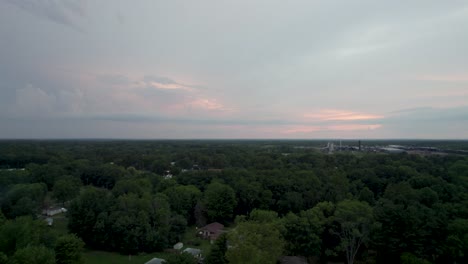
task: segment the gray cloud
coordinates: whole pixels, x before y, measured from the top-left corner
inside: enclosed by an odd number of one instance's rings
[[[462,107],[440,108],[428,107],[424,107],[408,109],[401,110],[393,112],[388,117],[383,120],[384,123],[400,123],[404,122],[411,123],[431,123],[435,124],[456,123],[464,123],[468,124],[468,106],[464,106]]]
[[[168,116],[164,116],[155,114],[128,114],[122,113],[110,115],[102,115],[86,117],[91,119],[124,122],[162,122],[185,123],[206,125],[207,124],[238,125],[320,125],[359,124],[384,124],[382,125],[418,122],[427,123],[438,122],[443,123],[447,122],[450,123],[457,122],[468,123],[468,107],[441,108],[425,107],[421,108],[407,109],[394,111],[383,117],[379,118],[364,120],[328,120],[304,121],[291,118],[290,120],[282,119],[239,119],[235,118],[229,119],[198,119],[176,118]]]
[[[163,77],[150,75],[147,75],[143,77],[143,80],[146,82],[155,82],[163,84],[178,84],[177,82],[167,77]]]
[[[96,76],[96,80],[97,80],[104,83],[104,84],[115,85],[127,85],[131,84],[131,80],[126,76],[121,74],[101,74]]]
[[[0,0],[0,120],[8,120],[8,130],[0,129],[0,137],[11,137],[26,131],[43,131],[43,135],[54,135],[58,137],[101,135],[127,137],[161,137],[234,137],[238,134],[247,137],[418,137],[455,138],[466,137],[468,97],[466,82],[468,78],[468,4],[464,1],[417,0],[406,3],[395,1],[377,3],[373,0],[351,1],[281,1],[277,0],[159,1],[146,0],[136,1],[104,0],[100,1],[48,0]],[[329,113],[345,114],[345,118],[326,118]],[[75,129],[61,128],[60,123],[68,124]],[[67,28],[75,28],[87,33],[81,34]],[[55,26],[47,21],[66,26]]]
[[[80,28],[78,21],[86,15],[86,0],[5,0],[5,1],[34,15],[43,18],[47,19],[56,23],[68,26],[78,30],[82,29]]]
[[[78,90],[65,90],[67,89],[48,91],[32,84],[28,84],[24,87],[16,90],[16,103],[10,106],[7,112],[9,116],[15,116],[19,118],[25,117],[28,118],[53,118],[59,116],[65,116],[79,113],[83,110],[84,106],[83,94]]]
[[[116,15],[116,19],[118,22],[118,23],[122,25],[125,24],[125,16],[120,12],[119,11]]]

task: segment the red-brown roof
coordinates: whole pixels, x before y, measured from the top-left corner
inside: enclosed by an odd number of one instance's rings
[[[224,227],[225,226],[217,222],[213,222],[201,228],[202,230],[206,230],[210,232],[211,233],[219,233]]]

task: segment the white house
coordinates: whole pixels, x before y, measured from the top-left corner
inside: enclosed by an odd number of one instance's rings
[[[52,216],[63,213],[67,212],[67,209],[62,207],[63,208],[51,208],[53,207],[46,209],[42,211],[42,214],[48,216]]]

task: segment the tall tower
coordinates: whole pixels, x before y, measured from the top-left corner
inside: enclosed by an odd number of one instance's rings
[[[359,151],[363,150],[361,148],[361,140],[358,141]]]

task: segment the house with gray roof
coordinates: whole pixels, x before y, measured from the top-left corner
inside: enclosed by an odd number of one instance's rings
[[[187,248],[182,251],[183,252],[185,252],[190,254],[195,257],[195,258],[200,259],[202,258],[201,251],[200,249],[192,248]]]
[[[156,258],[154,258],[145,263],[146,264],[162,264],[166,262],[164,259]]]

